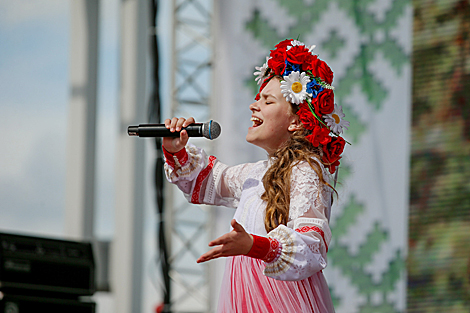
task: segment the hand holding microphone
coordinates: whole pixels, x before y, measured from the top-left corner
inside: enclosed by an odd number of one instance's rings
[[[170,130],[170,132],[179,132],[179,137],[174,138],[166,137],[163,138],[162,144],[169,153],[175,153],[179,151],[185,147],[189,139],[189,136],[187,130],[182,128],[184,128],[195,122],[193,116],[187,119],[183,118],[179,118],[174,117],[173,119],[166,119],[164,123],[166,128]]]
[[[221,129],[219,124],[212,120],[206,123],[195,123],[193,116],[187,119],[174,117],[173,119],[166,119],[164,124],[141,124],[138,126],[128,126],[128,132],[129,136],[150,137],[163,137],[163,141],[162,143],[166,150],[171,153],[175,153],[184,148],[190,137],[204,137],[212,140],[216,138],[220,135]]]

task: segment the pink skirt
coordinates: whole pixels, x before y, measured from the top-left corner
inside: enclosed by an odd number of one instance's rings
[[[263,272],[265,266],[263,261],[249,257],[243,256],[228,257],[221,289],[218,310],[219,313],[275,313],[298,312],[335,313],[327,284],[322,272],[318,272],[304,280],[294,281],[281,281],[265,276]]]

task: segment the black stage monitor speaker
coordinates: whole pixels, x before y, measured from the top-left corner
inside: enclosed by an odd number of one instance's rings
[[[36,297],[12,295],[8,295],[3,297],[0,301],[0,313],[36,313],[40,312],[51,313],[95,313],[96,304],[92,302],[80,302],[76,300],[64,299],[56,299]]]
[[[83,295],[92,295],[95,291],[95,267],[91,243],[80,242],[43,238],[12,234],[0,233],[0,290],[5,294],[31,294],[35,295],[46,294],[55,294],[61,297],[77,297]]]

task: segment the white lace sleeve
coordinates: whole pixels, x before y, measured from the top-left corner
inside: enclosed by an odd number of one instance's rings
[[[294,167],[291,174],[291,189],[290,198],[289,219],[291,228],[293,228],[292,222],[309,211],[311,209],[313,209],[313,217],[325,218],[329,221],[329,213],[331,202],[332,189],[321,182],[316,172],[312,169],[308,163],[304,162]],[[329,183],[329,175],[322,165],[323,178]]]
[[[238,204],[242,189],[244,178],[249,171],[250,164],[246,164],[230,167],[220,162],[213,156],[208,157],[203,150],[189,144],[185,149],[175,154],[165,153],[166,162],[165,165],[165,173],[168,181],[176,185],[182,191],[189,202],[197,204],[202,204],[218,205],[236,208]]]
[[[329,228],[327,214],[331,205],[331,188],[321,183],[317,174],[307,163],[303,163],[293,169],[291,176],[291,192],[289,222],[287,226],[281,225],[269,233],[267,237],[277,240],[279,244],[274,246],[278,251],[271,253],[278,256],[270,262],[266,262],[265,275],[280,280],[299,280],[304,279],[325,268],[327,264],[326,254],[331,237],[331,232]]]

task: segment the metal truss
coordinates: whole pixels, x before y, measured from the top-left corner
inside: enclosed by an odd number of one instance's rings
[[[173,20],[171,86],[171,110],[172,116],[195,117],[196,121],[203,122],[208,121],[211,116],[212,72],[214,49],[212,23],[214,0],[173,0]],[[208,264],[196,264],[196,259],[207,250],[207,244],[210,240],[210,235],[212,216],[212,211],[210,207],[189,204],[180,191],[175,188],[168,188],[166,205],[167,219],[167,237],[170,244],[171,312],[211,312],[211,295]],[[211,148],[209,140],[192,138],[191,142],[210,152]]]

